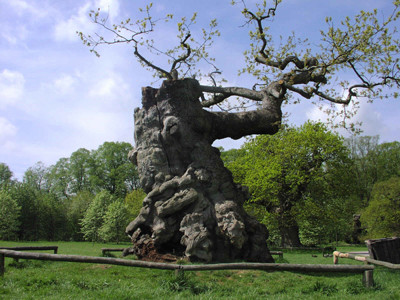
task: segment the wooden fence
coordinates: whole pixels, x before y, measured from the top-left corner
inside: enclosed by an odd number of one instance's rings
[[[338,265],[304,264],[287,264],[265,263],[232,263],[214,264],[192,265],[183,265],[151,262],[101,257],[70,255],[65,255],[38,253],[29,253],[10,250],[0,250],[0,276],[4,276],[5,268],[5,257],[21,259],[28,259],[71,262],[88,263],[105,264],[156,269],[167,270],[176,270],[176,274],[181,274],[185,271],[229,270],[252,270],[275,271],[287,271],[301,273],[328,273],[332,272],[339,273],[359,273],[363,274],[363,282],[366,287],[373,286],[373,274],[374,266],[366,265]]]
[[[383,261],[373,259],[369,257],[350,253],[342,253],[338,251],[333,252],[334,258],[334,264],[336,265],[338,262],[339,257],[342,258],[347,258],[352,259],[366,263],[369,263],[386,267],[391,269],[395,269],[400,270],[400,264],[395,264]]]

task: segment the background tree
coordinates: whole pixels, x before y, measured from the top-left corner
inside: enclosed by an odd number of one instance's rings
[[[310,232],[327,233],[326,229],[338,220],[334,219],[329,222],[328,213],[332,216],[338,216],[337,205],[332,204],[346,194],[344,188],[348,179],[345,171],[351,165],[342,139],[337,135],[328,131],[326,127],[320,123],[313,123],[309,122],[298,128],[288,127],[283,129],[273,136],[259,136],[246,143],[240,151],[243,155],[228,164],[237,182],[248,186],[252,196],[250,201],[264,206],[270,215],[276,220],[270,224],[272,229],[276,225],[281,237],[282,246],[300,246],[299,229],[299,222],[304,237],[310,237]]]
[[[69,186],[71,194],[76,194],[82,191],[89,191],[94,190],[90,183],[90,172],[91,168],[94,164],[93,162],[93,158],[90,151],[83,148],[81,148],[76,151],[72,153],[69,159],[69,175],[71,179]]]
[[[358,195],[360,203],[365,207],[369,202],[374,185],[378,182],[387,180],[393,177],[399,177],[400,173],[400,143],[398,142],[383,143],[379,144],[379,136],[353,136],[345,141],[346,146],[349,148],[351,157],[354,162],[353,167],[353,172],[357,182],[354,186],[354,190]]]
[[[391,179],[377,183],[374,186],[371,199],[367,207],[363,212],[361,216],[361,221],[367,230],[367,238],[378,238],[395,236],[399,236],[400,232],[400,178],[396,177],[391,178]]]
[[[84,236],[84,239],[93,242],[100,241],[100,236],[99,231],[104,222],[104,217],[106,213],[108,206],[113,202],[114,198],[109,191],[104,190],[98,193],[90,204],[81,222],[81,230]]]
[[[38,214],[37,213],[38,223],[38,234],[40,239],[51,241],[65,240],[69,237],[68,226],[65,226],[68,224],[67,217],[67,210],[64,202],[57,198],[55,194],[50,193],[43,191],[35,192],[36,196],[35,200]]]
[[[143,206],[143,200],[145,199],[146,195],[143,191],[142,189],[135,189],[137,190],[133,190],[128,194],[127,194],[125,198],[124,203],[126,205],[130,219],[131,220],[137,217],[138,216],[140,211]]]
[[[70,165],[68,158],[60,158],[55,165],[49,167],[45,176],[47,179],[49,191],[54,194],[60,199],[64,199],[69,197],[70,193],[71,176],[69,175]]]
[[[129,241],[127,236],[124,231],[124,230],[129,222],[130,221],[127,208],[123,202],[119,200],[113,202],[109,205],[105,214],[103,218],[103,223],[99,230],[99,234],[102,240],[108,242],[112,241],[118,243],[122,241]]]
[[[374,169],[375,177],[374,175],[375,182],[385,181],[393,177],[400,177],[400,143],[396,141],[397,142],[380,143],[376,148],[369,151],[367,156],[374,162],[375,170]]]
[[[0,188],[2,188],[11,183],[11,180],[13,175],[9,167],[4,163],[0,163]]]
[[[70,234],[70,238],[75,241],[84,241],[84,236],[81,230],[81,222],[85,215],[85,213],[88,209],[88,208],[95,197],[92,193],[86,190],[84,190],[79,192],[75,195],[70,197],[69,201],[66,203],[67,217],[68,225],[67,227]]]
[[[18,234],[20,223],[19,219],[20,209],[21,209],[16,200],[11,197],[11,195],[4,190],[0,190],[0,240],[15,240],[18,238]]]
[[[106,142],[92,153],[92,159],[93,165],[90,170],[90,179],[92,186],[95,186],[99,190],[104,189],[108,190],[111,194],[115,194],[117,196],[124,197],[128,191],[128,187],[132,187],[133,184],[127,184],[134,179],[136,174],[135,168],[128,159],[128,153],[133,148],[131,144],[123,142]]]
[[[377,165],[376,156],[372,154],[379,144],[379,136],[354,136],[344,141],[350,152],[350,156],[354,163],[353,168],[354,175],[357,183],[354,187],[359,199],[358,201],[365,207],[368,203],[373,185],[377,182],[377,171],[376,173]]]
[[[27,241],[38,240],[39,238],[39,215],[40,213],[36,199],[36,190],[30,186],[23,183],[17,182],[9,191],[12,198],[16,200],[19,206],[21,207],[19,220],[20,224],[18,235],[18,239]]]
[[[48,167],[45,166],[43,162],[37,162],[35,165],[27,169],[28,170],[24,173],[23,182],[23,183],[39,191],[40,190],[48,190],[50,187],[50,182],[47,181],[49,172]]]

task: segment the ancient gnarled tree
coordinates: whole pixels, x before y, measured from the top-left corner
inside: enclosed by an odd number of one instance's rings
[[[323,43],[318,47],[295,42],[294,37],[289,37],[286,44],[276,47],[264,24],[266,20],[276,15],[280,0],[271,1],[271,7],[264,1],[250,9],[243,0],[236,4],[243,6],[244,25],[253,28],[250,34],[250,49],[244,54],[248,67],[243,71],[255,76],[256,82],[252,88],[236,87],[223,87],[214,79],[221,73],[207,52],[218,33],[216,20],[212,20],[207,30],[191,30],[195,24],[196,14],[190,19],[183,18],[178,24],[177,47],[164,51],[151,37],[158,23],[163,21],[171,21],[172,15],[156,21],[151,14],[151,5],[142,11],[145,17],[133,23],[130,19],[111,26],[100,10],[92,12],[91,17],[107,35],[86,36],[80,32],[81,39],[98,55],[96,50],[99,45],[124,43],[133,45],[133,53],[144,67],[165,79],[159,88],[146,87],[142,89],[142,107],[135,110],[135,149],[131,151],[130,158],[137,165],[142,187],[147,194],[139,216],[129,224],[126,230],[133,240],[133,252],[142,258],[157,259],[163,254],[185,256],[192,260],[219,261],[238,259],[269,262],[273,261],[266,245],[268,230],[244,211],[243,204],[248,198],[246,189],[233,183],[231,173],[223,166],[218,149],[211,147],[214,140],[229,137],[235,139],[252,134],[275,134],[279,129],[282,118],[281,105],[285,102],[297,102],[299,98],[323,100],[333,104],[342,104],[344,108],[339,112],[345,117],[349,116],[346,106],[366,98],[390,95],[390,87],[399,87],[399,42],[392,27],[399,15],[398,11],[399,1],[395,3],[393,13],[385,19],[378,17],[378,12],[362,12],[352,20],[346,18],[338,29],[327,19],[329,29],[323,34]],[[231,113],[224,105],[230,102],[241,104],[243,100],[257,103],[256,108]],[[350,84],[343,80],[340,90],[330,84],[331,79],[342,71],[353,76]],[[207,78],[199,70],[205,70],[204,61],[210,71],[208,75],[211,85],[203,85]],[[166,61],[159,60],[161,56],[167,57]],[[210,110],[213,105],[221,109]],[[347,91],[342,99],[343,90]]]

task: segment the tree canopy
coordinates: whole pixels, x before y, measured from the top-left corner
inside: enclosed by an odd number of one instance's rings
[[[332,226],[336,221],[334,217],[341,206],[334,203],[343,196],[344,199],[350,175],[347,171],[351,166],[351,162],[348,158],[348,152],[343,143],[343,139],[331,132],[322,123],[313,123],[309,122],[298,128],[292,127],[284,128],[276,134],[271,136],[265,135],[257,137],[247,142],[233,157],[227,164],[228,168],[232,171],[235,179],[238,183],[248,186],[251,196],[250,201],[265,207],[268,214],[279,231],[283,239],[282,244],[292,246],[299,246],[299,223],[320,219],[319,225],[325,224],[319,230],[327,233],[327,228]],[[313,223],[315,232],[317,225]],[[328,222],[329,218],[333,219]]]
[[[239,1],[232,0],[232,4],[242,10],[243,21],[232,26],[249,28],[249,47],[244,53],[245,66],[239,73],[252,75],[255,80],[253,87],[224,87],[220,84],[225,80],[216,80],[216,75],[230,76],[221,73],[217,62],[208,54],[215,38],[219,35],[217,19],[211,20],[208,28],[199,30],[196,25],[197,13],[177,21],[177,46],[166,49],[159,46],[156,35],[157,26],[162,26],[162,22],[173,22],[175,17],[171,14],[162,17],[152,10],[152,3],[140,9],[138,14],[117,24],[110,24],[106,13],[95,9],[90,15],[92,21],[98,25],[103,34],[97,33],[92,35],[78,32],[83,42],[97,55],[99,46],[125,43],[133,45],[135,57],[157,77],[162,76],[171,79],[195,76],[199,79],[209,77],[211,86],[200,86],[203,93],[201,104],[205,107],[216,105],[226,109],[233,106],[226,100],[235,95],[247,101],[255,101],[259,104],[264,98],[263,93],[270,93],[279,101],[295,103],[304,99],[310,99],[328,114],[332,123],[339,114],[343,120],[335,125],[346,126],[346,119],[350,119],[356,111],[361,101],[372,101],[377,98],[398,97],[398,89],[400,82],[399,46],[400,42],[396,25],[400,14],[398,0],[394,1],[391,13],[384,15],[377,9],[369,11],[361,10],[357,15],[337,21],[326,15],[326,30],[321,29],[321,36],[319,40],[298,39],[295,32],[286,38],[282,37],[280,41],[269,33],[270,20],[278,20],[282,0],[260,1],[252,2],[243,0]],[[349,128],[354,129],[355,124],[349,123]],[[330,102],[331,106],[323,105]]]
[[[18,235],[17,234],[19,229],[20,223],[19,217],[21,208],[18,204],[16,200],[8,193],[4,190],[0,190],[0,240],[13,240],[17,239]]]
[[[10,183],[13,175],[12,172],[8,166],[4,163],[0,163],[0,186],[4,186]]]
[[[371,200],[361,216],[361,222],[366,227],[368,232],[367,234],[368,238],[376,238],[396,236],[400,234],[400,177],[393,177],[387,180],[382,181],[374,185]]]
[[[359,136],[347,139],[345,142],[350,151],[351,157],[354,163],[353,166],[353,173],[356,177],[357,185],[354,185],[354,191],[358,196],[360,201],[366,205],[370,199],[372,190],[375,184],[379,182],[388,180],[393,177],[400,177],[400,143],[396,141],[394,142],[383,143],[379,144],[379,136]]]

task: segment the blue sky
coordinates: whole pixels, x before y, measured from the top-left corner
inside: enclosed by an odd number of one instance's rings
[[[133,110],[140,105],[141,87],[153,84],[156,88],[160,81],[154,83],[154,78],[136,62],[130,46],[107,46],[99,49],[101,57],[97,58],[84,46],[75,32],[93,33],[98,30],[88,17],[89,10],[98,8],[109,12],[110,20],[116,22],[135,15],[138,7],[142,7],[149,1],[115,0],[0,0],[0,161],[7,164],[17,178],[21,179],[26,169],[40,160],[47,165],[54,164],[60,157],[67,157],[78,148],[95,149],[105,141],[123,141],[133,143]],[[198,29],[215,17],[219,20],[221,35],[210,50],[229,85],[251,87],[253,83],[250,77],[237,77],[237,70],[244,66],[243,53],[248,44],[247,28],[240,27],[243,23],[239,7],[232,7],[229,0],[176,0],[162,1],[154,1],[154,13],[162,15],[173,13],[177,18],[186,15],[190,17],[194,11],[198,12]],[[366,10],[377,8],[387,15],[391,7],[391,0],[323,0],[283,0],[275,18],[270,24],[273,34],[286,36],[293,31],[298,35],[319,42],[319,30],[324,28],[325,16],[331,16],[337,20],[353,15],[362,9]],[[364,122],[363,130],[366,135],[380,134],[382,141],[400,140],[399,106],[397,101],[390,99],[361,106],[357,119]],[[310,118],[316,120],[324,118],[318,110],[305,102],[300,105],[286,107],[285,111],[290,113],[289,123],[300,124]],[[175,35],[173,23],[159,27],[159,35],[166,47]],[[243,141],[224,140],[215,144],[226,149],[239,146]],[[249,5],[256,1],[248,0]]]

